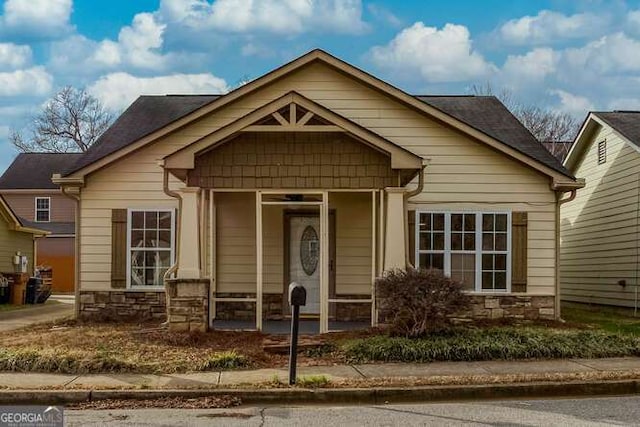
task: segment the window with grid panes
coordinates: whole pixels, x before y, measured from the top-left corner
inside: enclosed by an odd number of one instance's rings
[[[174,229],[174,210],[130,210],[128,219],[129,231],[129,281],[130,287],[158,287],[163,285],[164,274],[173,263],[175,242]]]

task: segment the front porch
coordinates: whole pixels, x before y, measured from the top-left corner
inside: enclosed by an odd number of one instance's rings
[[[375,280],[384,270],[406,266],[406,236],[405,187],[423,168],[421,158],[295,93],[291,93],[254,111],[250,114],[165,158],[164,169],[187,185],[178,192],[181,199],[176,282],[174,292],[168,292],[169,323],[180,329],[217,328],[222,321],[251,322],[256,330],[264,330],[265,321],[284,320],[290,314],[286,291],[292,281],[307,288],[307,305],[301,309],[303,317],[316,320],[321,334],[350,321],[376,326]],[[206,304],[206,320],[202,325],[203,313],[188,310]],[[195,292],[186,291],[190,281],[199,283]],[[172,300],[182,307],[172,316]],[[194,293],[197,302],[186,301]],[[201,319],[191,326],[191,319]]]

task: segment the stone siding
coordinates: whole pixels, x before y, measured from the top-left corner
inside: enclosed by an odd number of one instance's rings
[[[247,301],[231,302],[220,301],[216,303],[216,319],[221,320],[255,320],[256,307],[254,302]],[[263,294],[263,320],[280,320],[284,318],[283,305],[283,294]],[[256,293],[216,293],[217,298],[256,298]]]
[[[169,329],[171,331],[191,331],[204,332],[208,329],[209,283],[209,279],[171,279],[166,281],[167,297],[167,310]]]
[[[335,321],[352,322],[371,322],[371,303],[362,303],[336,303],[332,304],[335,308],[330,311],[335,312]],[[366,295],[336,295],[335,299],[370,299],[370,296]]]
[[[80,291],[80,318],[88,320],[109,320],[120,321],[154,319],[163,320],[166,318],[166,305],[165,292],[121,291]]]

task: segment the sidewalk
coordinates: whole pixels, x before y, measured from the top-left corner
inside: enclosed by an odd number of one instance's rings
[[[422,364],[396,364],[342,365],[298,368],[298,376],[325,375],[330,381],[347,380],[365,380],[410,378],[482,376],[509,375],[562,374],[633,371],[637,372],[640,379],[640,358],[609,358],[605,359],[589,359],[526,361],[447,362],[438,362]],[[234,387],[243,384],[250,386],[273,384],[276,378],[285,385],[288,380],[288,372],[284,369],[259,369],[261,370],[211,372],[157,375],[131,374],[105,374],[79,375],[24,373],[0,373],[0,385],[10,389],[32,390],[53,388],[90,390],[109,389],[197,389]]]

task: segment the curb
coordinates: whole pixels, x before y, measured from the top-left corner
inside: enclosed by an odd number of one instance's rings
[[[398,388],[292,389],[248,389],[149,390],[0,390],[0,404],[65,404],[106,400],[141,400],[168,397],[196,398],[211,396],[230,396],[238,398],[245,404],[378,404],[412,402],[426,402],[526,398],[572,397],[640,394],[640,380],[619,380],[621,381],[584,382],[501,384],[461,386],[433,386]]]

